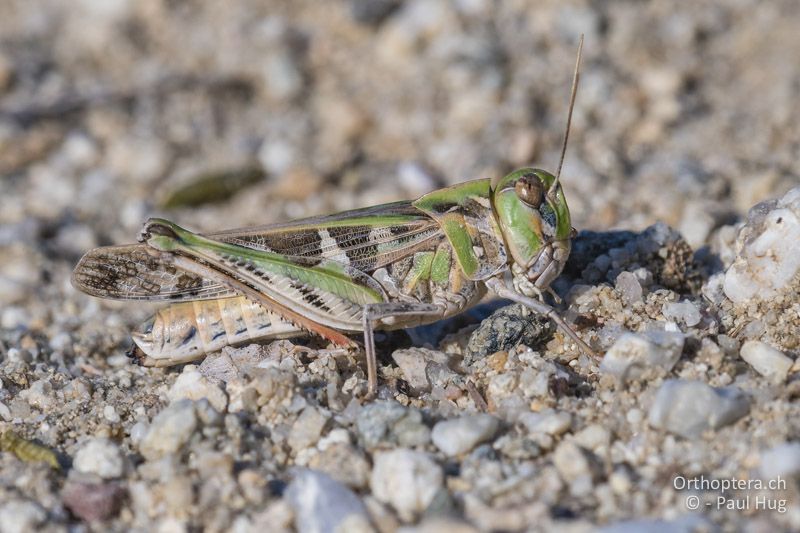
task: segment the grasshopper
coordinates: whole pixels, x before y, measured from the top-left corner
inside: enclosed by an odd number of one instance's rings
[[[207,234],[193,233],[168,220],[153,218],[145,223],[138,244],[102,247],[89,251],[74,269],[73,285],[91,295],[112,299],[173,301],[132,333],[140,363],[146,366],[167,366],[193,361],[224,346],[314,333],[339,346],[356,346],[346,334],[363,333],[367,365],[368,397],[374,397],[378,387],[374,331],[414,327],[453,316],[476,304],[489,291],[550,317],[586,354],[594,353],[542,297],[566,263],[575,233],[559,178],[566,149],[579,74],[582,37],[572,85],[566,131],[557,174],[534,168],[522,168],[497,180],[479,179],[432,192],[412,201],[402,201],[286,223]]]

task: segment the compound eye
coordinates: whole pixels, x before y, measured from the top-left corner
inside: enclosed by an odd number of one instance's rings
[[[538,209],[542,202],[543,196],[543,187],[539,178],[533,174],[528,174],[521,177],[515,184],[515,191],[520,200],[521,200],[528,206]]]

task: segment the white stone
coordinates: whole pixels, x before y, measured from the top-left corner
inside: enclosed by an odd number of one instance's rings
[[[123,473],[124,465],[122,455],[117,445],[107,439],[101,438],[92,438],[82,444],[75,456],[73,466],[78,472],[96,475],[104,479],[111,479],[120,477]]]
[[[616,290],[620,293],[623,301],[627,306],[637,302],[641,302],[643,297],[643,288],[637,277],[633,272],[623,271],[617,276],[615,286]]]
[[[564,440],[556,447],[552,457],[553,463],[562,479],[570,485],[570,491],[576,496],[588,494],[593,488],[592,470],[589,457],[585,450],[570,440]]]
[[[590,424],[574,434],[573,438],[576,443],[585,448],[591,450],[596,451],[602,448],[608,447],[611,439],[611,435],[609,429],[599,424]]]
[[[374,497],[380,501],[389,504],[395,509],[402,520],[410,521],[427,508],[443,485],[443,472],[440,466],[426,453],[403,448],[399,448],[390,451],[375,453],[374,464],[370,482],[370,486]]]
[[[121,419],[114,406],[109,404],[109,405],[104,406],[103,411],[103,415],[106,420],[111,423],[117,423],[121,421]]]
[[[685,340],[684,335],[678,332],[656,331],[651,331],[643,333],[626,333],[619,337],[606,353],[600,365],[601,371],[616,376],[623,381],[634,380],[667,373],[672,369],[680,357]]]
[[[147,433],[140,444],[140,450],[143,456],[149,460],[155,460],[169,454],[179,451],[189,440],[197,427],[198,423],[193,402],[189,400],[181,400],[171,404],[154,418]]]
[[[225,391],[198,371],[197,367],[191,365],[187,365],[171,387],[167,395],[170,401],[173,402],[184,399],[193,400],[207,399],[210,404],[219,412],[225,412],[228,402],[228,397]]]
[[[694,200],[687,202],[682,215],[682,221],[678,229],[688,243],[693,249],[697,249],[704,245],[707,239],[717,222],[713,212],[714,205],[707,202]]]
[[[358,496],[345,486],[324,473],[300,468],[295,474],[285,493],[286,498],[294,512],[296,530],[301,533],[324,533],[340,531],[367,532],[372,531],[366,509]]]
[[[431,435],[432,440],[438,449],[448,456],[456,456],[470,451],[477,445],[490,439],[496,434],[500,422],[493,416],[486,414],[472,414],[438,422],[433,428]]]
[[[735,387],[715,388],[699,381],[677,380],[666,380],[658,391],[649,412],[649,425],[689,439],[697,438],[705,431],[734,423],[749,412],[750,404],[749,398]]]
[[[662,312],[664,316],[672,320],[683,322],[687,327],[692,327],[698,324],[701,319],[701,314],[697,305],[688,301],[684,301],[680,302],[667,302],[662,307]]]
[[[530,433],[538,433],[557,436],[562,434],[569,430],[572,424],[572,418],[569,412],[545,411],[540,413],[524,413],[519,416],[518,421],[525,426]]]
[[[51,407],[55,399],[53,395],[53,388],[51,383],[45,379],[41,379],[33,382],[28,389],[20,390],[19,397],[25,400],[30,406],[45,410]]]
[[[768,378],[775,383],[781,383],[785,381],[794,363],[792,359],[780,351],[763,342],[754,340],[748,340],[742,346],[740,352],[741,357],[761,375]]]
[[[10,500],[0,506],[0,531],[3,533],[26,533],[39,530],[39,526],[46,520],[47,514],[43,508],[37,504],[31,501],[17,500]]]
[[[765,480],[781,478],[796,478],[800,477],[800,442],[789,442],[777,446],[762,453],[760,460],[760,471]]]
[[[766,300],[775,296],[793,279],[800,269],[800,247],[786,244],[800,242],[800,188],[795,188],[786,193],[779,201],[756,205],[751,211],[746,226],[741,230],[737,241],[738,255],[725,274],[724,291],[728,298],[738,303],[754,298]]]
[[[391,355],[403,373],[404,377],[414,391],[421,392],[429,392],[431,389],[431,384],[427,374],[428,361],[441,359],[441,353],[421,348],[405,349],[397,350]]]
[[[288,443],[291,449],[296,453],[302,450],[310,447],[317,443],[330,417],[329,413],[315,407],[307,406],[300,414],[293,425],[288,438]]]

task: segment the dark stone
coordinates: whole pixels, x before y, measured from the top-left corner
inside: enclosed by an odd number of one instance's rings
[[[554,331],[554,326],[549,319],[532,311],[527,311],[520,303],[501,308],[485,320],[481,324],[471,335],[465,351],[463,364],[467,367],[479,359],[496,352],[510,349],[519,344],[523,344],[531,347],[540,345],[550,339]]]
[[[351,15],[353,19],[362,24],[375,26],[379,25],[400,7],[402,0],[351,0]]]

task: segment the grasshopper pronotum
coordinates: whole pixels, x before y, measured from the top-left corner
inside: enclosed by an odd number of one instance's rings
[[[179,301],[158,312],[133,335],[142,365],[165,366],[188,362],[230,344],[295,336],[307,331],[340,345],[355,345],[344,333],[363,333],[370,397],[378,390],[373,330],[396,329],[430,323],[456,314],[477,303],[488,290],[548,316],[587,354],[594,353],[541,297],[566,264],[574,231],[559,178],[566,148],[577,86],[582,43],[581,39],[572,86],[566,132],[556,175],[534,168],[523,168],[497,180],[475,180],[432,192],[414,201],[403,201],[288,223],[197,235],[163,219],[151,219],[144,225],[139,244],[97,248],[86,253],[74,271],[73,284],[86,293],[104,298]]]

